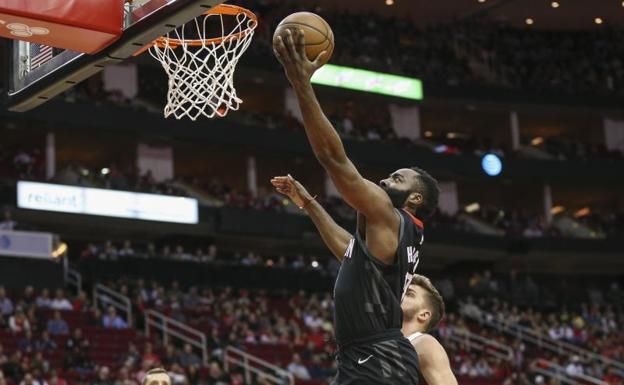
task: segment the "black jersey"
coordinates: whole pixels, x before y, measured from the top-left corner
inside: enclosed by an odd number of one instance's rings
[[[399,241],[394,263],[387,266],[371,255],[357,230],[347,249],[336,280],[334,289],[336,338],[339,346],[345,346],[384,332],[401,329],[402,319],[401,301],[410,283],[419,262],[419,252],[424,239],[422,222],[405,210],[396,210],[400,217]]]

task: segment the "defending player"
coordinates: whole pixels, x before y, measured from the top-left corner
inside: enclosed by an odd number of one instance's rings
[[[273,178],[271,182],[275,186],[277,191],[290,197],[294,203],[306,210],[319,231],[322,238],[332,252],[342,263],[335,289],[335,314],[336,336],[339,344],[337,384],[418,384],[418,359],[414,349],[401,333],[402,311],[400,306],[401,282],[397,282],[397,271],[403,272],[411,282],[413,270],[406,272],[406,265],[412,263],[414,270],[417,264],[417,247],[422,241],[422,230],[410,219],[409,223],[400,213],[400,244],[413,249],[404,253],[398,253],[397,262],[389,266],[384,265],[366,252],[366,247],[358,234],[354,237],[336,223],[302,186],[290,176]],[[402,263],[398,258],[407,258]],[[405,289],[410,285],[406,282]]]
[[[403,311],[403,324],[402,331],[412,344],[417,352],[422,375],[428,385],[457,385],[458,383],[450,367],[449,358],[441,344],[432,336],[428,334],[436,328],[444,315],[445,308],[443,298],[427,277],[420,275],[415,275],[401,304]]]

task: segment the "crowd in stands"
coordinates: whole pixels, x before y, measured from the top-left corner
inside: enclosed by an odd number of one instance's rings
[[[227,252],[221,251],[213,244],[204,245],[200,244],[189,247],[185,247],[182,243],[174,245],[165,244],[157,247],[155,243],[151,242],[134,244],[129,240],[114,242],[109,240],[101,244],[92,242],[85,245],[79,255],[78,261],[87,263],[94,260],[105,261],[122,261],[127,258],[156,258],[174,261],[181,261],[217,265],[256,266],[263,266],[267,268],[278,269],[307,270],[325,270],[335,277],[339,268],[339,264],[336,259],[325,256],[306,255],[302,254],[290,255],[262,255],[253,251],[233,251]]]
[[[155,281],[131,280],[121,277],[105,285],[132,299],[135,321],[131,325],[111,307],[94,308],[84,292],[69,298],[63,290],[35,290],[30,286],[11,296],[0,287],[0,384],[66,384],[68,376],[77,379],[75,383],[94,385],[137,385],[145,371],[152,367],[165,365],[176,385],[208,384],[267,385],[266,379],[255,376],[250,383],[245,381],[243,373],[235,369],[224,371],[223,352],[228,345],[239,348],[284,368],[305,384],[324,384],[335,372],[332,315],[333,302],[330,292],[315,293],[204,286],[183,286],[175,280],[166,285]],[[538,348],[525,341],[475,321],[474,314],[484,314],[492,319],[527,327],[555,341],[564,341],[615,360],[624,361],[624,292],[617,282],[568,282],[566,277],[520,275],[514,271],[506,275],[494,274],[486,270],[468,274],[444,274],[433,280],[446,301],[449,312],[435,334],[448,351],[452,367],[461,382],[488,379],[488,383],[505,385],[556,384],[555,375],[549,377],[543,369],[571,376],[585,375],[601,379],[611,385],[622,385],[622,371],[584,355],[565,355]],[[80,327],[71,326],[66,320],[73,313],[85,314],[86,326],[118,330],[142,326],[142,313],[148,309],[154,309],[207,334],[208,361],[193,346],[170,341],[166,345],[151,339],[130,339],[114,365],[105,365],[95,359],[93,343]],[[495,356],[463,337],[467,331],[509,347],[509,356]],[[16,351],[9,351],[1,346],[8,336],[15,340]],[[52,358],[63,352],[61,362]],[[125,244],[126,253],[133,245]]]
[[[501,22],[476,18],[427,25],[411,22],[408,14],[403,18],[386,18],[377,14],[367,14],[364,22],[361,14],[346,12],[334,13],[318,7],[312,10],[325,18],[332,27],[337,42],[332,61],[338,64],[367,68],[380,71],[404,74],[443,84],[464,86],[485,85],[514,89],[584,94],[622,94],[624,90],[624,63],[619,54],[624,48],[622,41],[624,31],[616,26],[584,31],[546,31],[530,28],[516,28]],[[253,5],[262,22],[251,51],[263,56],[272,56],[271,36],[278,23],[290,13],[301,10],[311,11],[302,4],[265,0]],[[579,51],[588,54],[579,59]]]
[[[153,308],[210,334],[210,349],[216,357],[226,344],[258,353],[284,367],[300,378],[324,378],[335,369],[332,359],[332,350],[326,342],[332,338],[331,311],[331,297],[328,293],[312,294],[300,293],[287,295],[257,291],[192,287],[185,290],[174,280],[169,287],[153,282],[119,280],[109,285],[135,299],[135,305],[140,309]],[[436,284],[453,310],[456,303],[490,312],[504,321],[533,328],[556,340],[565,340],[613,359],[622,360],[624,356],[621,328],[624,317],[624,293],[615,282],[607,291],[592,289],[586,292],[577,287],[580,296],[561,302],[542,301],[542,296],[551,289],[527,276],[520,279],[515,272],[509,277],[494,277],[488,270],[461,280],[439,279]],[[562,370],[569,376],[582,374],[605,380],[610,384],[622,384],[622,373],[597,361],[591,361],[585,357],[563,356],[530,346],[525,342],[482,327],[470,319],[450,313],[440,326],[437,334],[449,353],[453,368],[457,375],[466,378],[485,378],[511,385],[518,383],[533,384],[551,380],[533,369],[538,366],[554,371]],[[467,330],[511,347],[511,356],[502,358],[490,355],[467,340],[450,338]],[[279,345],[291,346],[281,355],[267,353],[266,344],[277,350]],[[570,310],[573,303],[579,303],[578,309]],[[520,378],[526,378],[526,382],[516,382]],[[566,294],[555,290],[562,297]],[[560,301],[560,297],[550,299]]]
[[[4,146],[0,142],[0,177],[10,177],[22,179],[44,178],[45,174],[45,159],[41,149],[36,147],[28,149],[20,148],[11,148]]]
[[[533,333],[540,333],[556,342],[565,342],[620,362],[624,360],[624,335],[621,331],[624,321],[624,292],[619,281],[596,283],[579,282],[562,278],[547,282],[536,280],[529,276],[522,278],[514,271],[507,275],[494,275],[488,270],[481,272],[475,272],[459,287],[464,297],[459,300],[465,315],[498,322],[504,325],[518,325]],[[618,370],[587,355],[573,355],[564,359],[556,356],[544,357],[564,368],[568,375],[582,374],[604,379],[610,384],[621,384],[624,379],[624,371]]]

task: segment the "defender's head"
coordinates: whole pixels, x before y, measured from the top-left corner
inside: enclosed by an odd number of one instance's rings
[[[390,174],[388,178],[381,180],[379,184],[386,191],[390,198],[394,207],[401,208],[405,208],[421,219],[425,219],[431,216],[435,211],[437,207],[439,194],[439,188],[437,180],[424,170],[416,167],[400,169]]]
[[[145,376],[141,384],[142,385],[171,385],[171,379],[167,373],[163,368],[155,368],[146,372]]]
[[[404,318],[404,322],[411,322],[415,320],[420,326],[420,331],[429,333],[436,328],[443,317],[445,313],[445,305],[442,297],[427,277],[420,275],[415,275],[412,279],[411,283],[401,304]]]

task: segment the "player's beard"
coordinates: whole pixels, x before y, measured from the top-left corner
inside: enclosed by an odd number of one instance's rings
[[[407,200],[410,194],[410,191],[403,191],[388,187],[382,187],[389,197],[391,201],[393,206],[400,209],[404,207]]]

